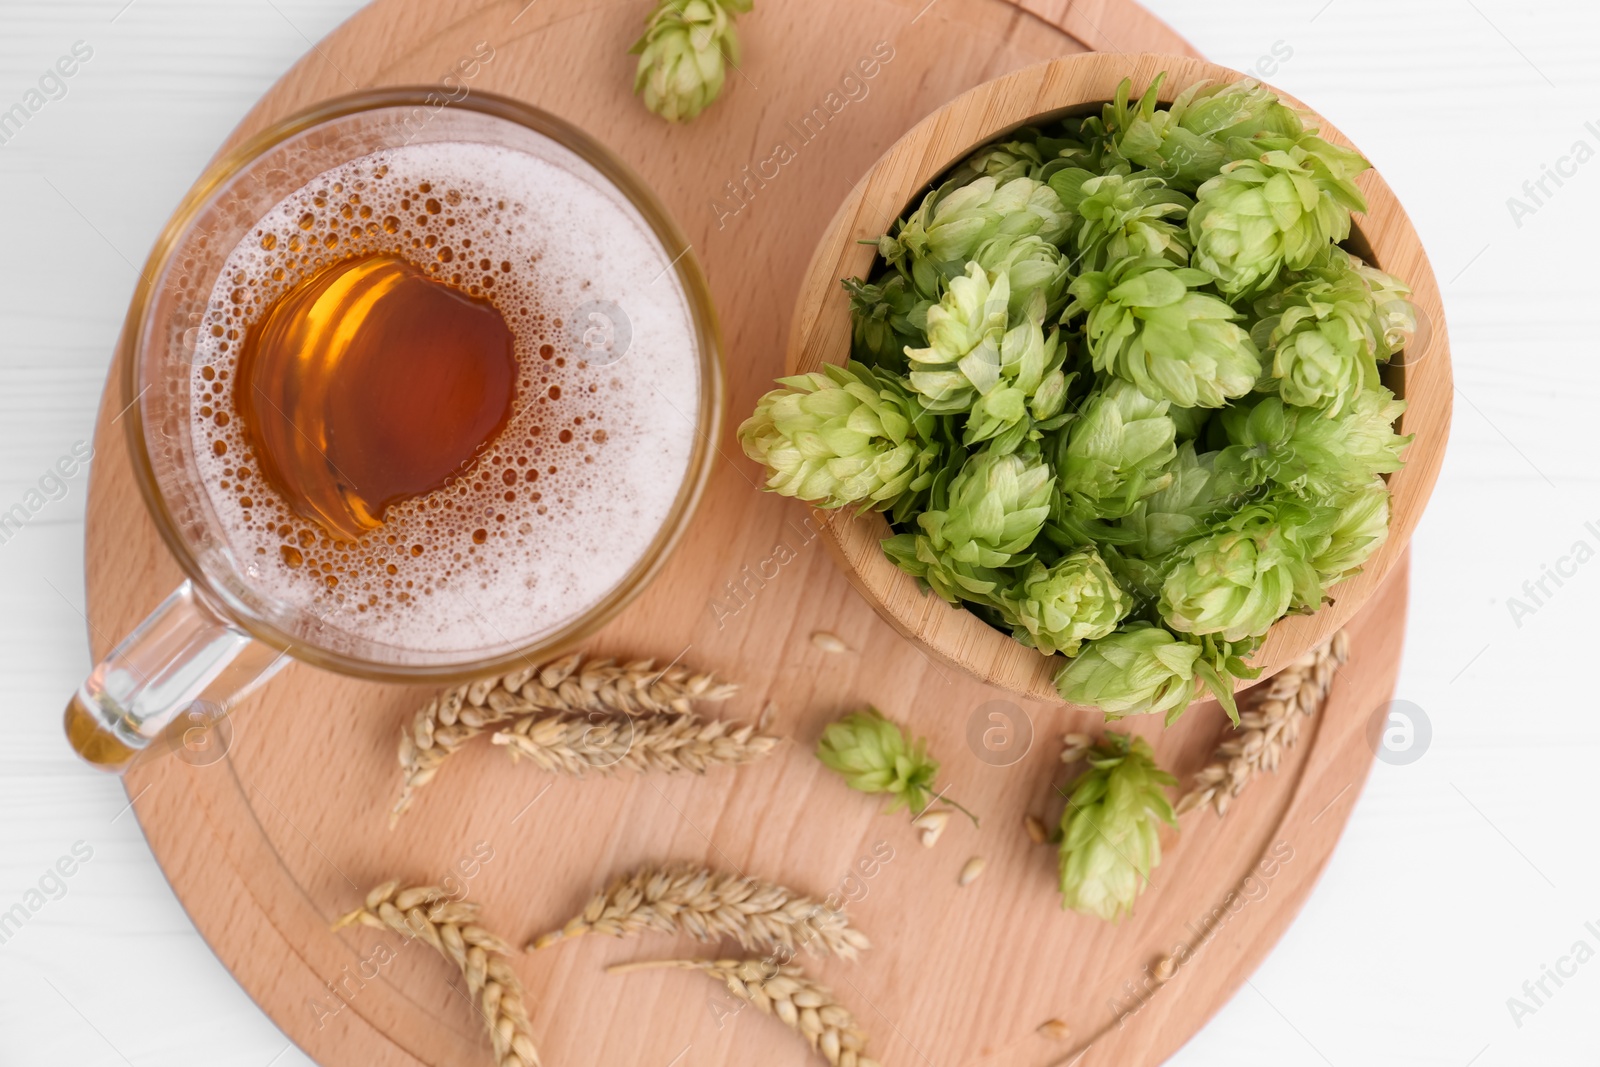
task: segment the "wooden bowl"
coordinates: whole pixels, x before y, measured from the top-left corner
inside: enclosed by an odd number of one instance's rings
[[[972,89],[924,119],[877,161],[842,205],[816,251],[799,292],[786,361],[791,375],[848,361],[851,335],[848,300],[839,279],[866,275],[874,267],[875,251],[869,244],[921,199],[937,178],[979,146],[1021,126],[1097,111],[1130,76],[1136,98],[1162,70],[1169,73],[1159,95],[1164,103],[1197,81],[1233,82],[1247,75],[1191,58],[1153,54],[1092,53],[1063,58],[1023,70]],[[1331,602],[1312,615],[1287,617],[1274,625],[1253,661],[1266,678],[1343,628],[1401,559],[1433,487],[1442,461],[1452,409],[1452,376],[1439,287],[1417,235],[1388,185],[1374,169],[1357,179],[1370,211],[1356,216],[1349,248],[1412,286],[1420,325],[1407,352],[1396,356],[1384,374],[1385,384],[1409,403],[1399,430],[1415,435],[1403,470],[1388,477],[1392,500],[1390,536],[1360,574],[1334,587]],[[897,630],[939,659],[1004,689],[1041,699],[1059,701],[1051,680],[1064,660],[1046,656],[922,589],[883,554],[879,543],[892,532],[882,514],[837,514],[822,527],[825,544],[856,587]],[[1332,142],[1351,144],[1337,129],[1318,118],[1321,135]]]

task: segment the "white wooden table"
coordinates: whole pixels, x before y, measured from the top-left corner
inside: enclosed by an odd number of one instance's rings
[[[1407,204],[1445,286],[1459,387],[1453,444],[1430,511],[1415,539],[1410,634],[1398,693],[1431,721],[1432,742],[1415,762],[1379,764],[1322,884],[1295,926],[1241,994],[1173,1062],[1204,1065],[1585,1065],[1600,1064],[1600,864],[1592,818],[1600,737],[1594,598],[1600,594],[1600,480],[1593,463],[1600,378],[1595,326],[1600,182],[1600,6],[1581,0],[1155,0],[1150,4],[1215,61],[1261,74],[1318,107],[1364,148]],[[9,742],[0,752],[0,913],[26,900],[32,921],[0,936],[0,1067],[61,1063],[150,1067],[289,1067],[310,1063],[250,1002],[195,934],[148,853],[119,786],[79,767],[60,737],[61,702],[87,668],[81,558],[85,474],[51,474],[90,432],[113,341],[141,260],[165,218],[220,141],[260,94],[360,0],[7,0],[0,4],[0,113],[38,89],[45,101],[22,129],[0,135],[0,506],[39,504],[26,527],[0,543],[0,712]]]

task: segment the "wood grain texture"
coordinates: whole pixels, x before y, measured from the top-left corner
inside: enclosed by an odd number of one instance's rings
[[[857,185],[817,249],[800,292],[788,357],[789,373],[802,373],[850,359],[849,303],[838,279],[868,275],[877,255],[869,241],[888,231],[937,177],[975,148],[1021,125],[1068,111],[1076,113],[1114,96],[1119,82],[1131,75],[1136,96],[1164,69],[1169,75],[1159,94],[1166,103],[1196,81],[1235,81],[1245,75],[1203,61],[1159,55],[1093,54],[1065,58],[1001,78],[971,90],[910,130]],[[1311,616],[1290,616],[1275,624],[1252,662],[1269,677],[1344,626],[1401,559],[1430,496],[1443,460],[1453,401],[1448,340],[1438,285],[1421,243],[1394,194],[1374,169],[1357,178],[1370,209],[1356,218],[1350,246],[1412,285],[1421,325],[1413,348],[1385,371],[1386,384],[1409,403],[1399,430],[1417,437],[1405,454],[1406,468],[1389,477],[1392,513],[1389,538],[1358,575],[1331,590],[1331,603]],[[1024,647],[967,611],[952,608],[886,557],[879,546],[892,532],[883,514],[873,512],[836,519],[824,533],[825,541],[858,590],[903,634],[946,663],[995,685],[1038,699],[1055,699],[1053,680],[1064,660]],[[1316,123],[1331,141],[1351,143],[1325,120]]]
[[[1117,928],[1058,911],[1052,853],[1029,845],[1019,826],[1024,811],[1047,813],[1059,733],[1093,727],[1095,716],[1005,696],[931,662],[877,617],[817,548],[817,522],[803,509],[753,490],[754,473],[726,440],[697,528],[650,590],[592,643],[600,652],[684,659],[742,680],[746,694],[721,714],[752,714],[771,696],[793,745],[768,763],[698,779],[546,780],[482,744],[458,755],[393,834],[383,828],[399,782],[393,751],[399,721],[428,694],[289,668],[235,713],[229,758],[205,767],[164,758],[136,768],[127,785],[150,844],[195,924],[240,982],[296,1043],[322,1064],[472,1065],[489,1052],[475,1017],[432,954],[369,931],[327,931],[372,884],[390,877],[442,879],[483,842],[494,854],[467,883],[488,924],[514,941],[561,921],[609,876],[645,860],[692,859],[744,870],[821,896],[836,889],[880,840],[895,851],[851,910],[877,946],[860,964],[816,967],[873,1034],[876,1053],[888,1064],[1048,1064],[1066,1050],[1034,1034],[1043,1019],[1060,1016],[1085,1040],[1113,1022],[1108,1002],[1214,909],[1280,840],[1295,856],[1180,976],[1121,1027],[1111,1026],[1080,1064],[1146,1063],[1165,1058],[1217,1009],[1277,938],[1316,879],[1371,763],[1363,726],[1392,688],[1404,618],[1403,567],[1354,629],[1354,655],[1319,726],[1276,776],[1258,783],[1224,822],[1193,813],[1133,918]],[[473,87],[523,98],[582,125],[619,152],[657,189],[696,245],[725,321],[732,414],[747,409],[777,371],[806,254],[857,177],[915,120],[972,85],[1080,46],[1047,22],[993,0],[857,7],[819,33],[814,11],[776,5],[745,22],[749,82],[733,78],[725,101],[691,128],[668,130],[628,97],[625,55],[643,6],[499,3],[464,9],[389,0],[365,10],[311,52],[239,127],[235,140],[296,109],[351,88],[432,80],[486,39],[497,55]],[[604,963],[685,953],[693,945],[589,938],[517,960],[549,1063],[665,1063],[691,1045],[696,1063],[810,1064],[811,1055],[777,1024],[751,1015],[717,1018],[728,1007],[695,975],[603,976]],[[931,738],[954,792],[986,817],[983,831],[953,823],[934,852],[920,850],[903,819],[878,816],[874,800],[845,792],[807,753],[830,716],[869,700]],[[108,394],[102,408],[88,525],[87,576],[93,650],[100,655],[179,579],[138,502],[115,416],[123,400]],[[885,39],[896,57],[776,178],[729,218],[710,208],[711,198],[839,83],[842,71]],[[1171,730],[1135,723],[1180,776],[1202,767],[1225,722],[1215,705],[1199,706]],[[1014,710],[1035,736],[1024,758],[1005,768],[979,758],[966,739],[996,706]],[[1144,48],[1183,48],[1132,7],[1105,6],[1098,21]],[[988,858],[986,876],[962,891],[955,875],[970,854]],[[830,656],[806,639],[821,628],[840,635],[853,651]],[[794,555],[771,576],[778,543]],[[397,956],[373,969],[380,941]]]

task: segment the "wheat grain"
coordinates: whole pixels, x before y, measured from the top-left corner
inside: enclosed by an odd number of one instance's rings
[[[584,661],[580,653],[497,677],[463,684],[438,695],[420,708],[401,732],[398,755],[403,774],[402,795],[392,811],[391,827],[412,803],[416,790],[429,783],[449,756],[483,731],[518,717],[543,712],[598,712],[632,716],[691,713],[696,702],[719,702],[734,694],[736,687],[719,681],[714,675],[676,664],[658,672],[650,659],[619,665],[610,660]]]
[[[539,1067],[540,1058],[531,1034],[521,982],[505,960],[514,950],[499,937],[477,925],[479,904],[452,899],[443,889],[431,886],[403,888],[397,880],[379,885],[368,894],[363,905],[335,922],[333,930],[355,923],[396,932],[408,938],[420,938],[455,963],[467,981],[468,988],[487,1025],[497,1067]]]
[[[1029,839],[1035,844],[1044,844],[1048,839],[1048,832],[1042,820],[1031,813],[1024,816],[1024,826]]]
[[[1063,764],[1073,764],[1083,759],[1088,753],[1095,741],[1089,735],[1078,733],[1063,735],[1063,748],[1060,759]]]
[[[951,813],[948,809],[927,810],[912,820],[911,826],[918,831],[920,844],[926,848],[933,848],[948,825]]]
[[[779,885],[686,864],[661,867],[647,866],[617,879],[591,899],[580,913],[559,929],[537,937],[528,947],[535,950],[592,932],[622,937],[650,930],[671,934],[686,933],[705,942],[731,937],[744,948],[803,950],[815,956],[831,955],[852,960],[871,945],[866,937],[850,925],[844,912]]]
[[[984,871],[986,863],[982,857],[974,856],[965,863],[958,877],[959,886],[966,887],[976,880]]]
[[[816,631],[811,634],[811,640],[814,645],[823,651],[834,654],[845,654],[851,651],[847,643],[836,634],[826,631]]]
[[[1055,1041],[1064,1042],[1070,1039],[1072,1031],[1069,1025],[1057,1018],[1052,1018],[1039,1025],[1037,1029],[1040,1034]]]
[[[555,713],[522,717],[505,725],[491,736],[491,742],[505,747],[513,759],[527,758],[543,771],[578,776],[588,771],[610,772],[616,770],[670,773],[704,773],[710,766],[746,764],[768,755],[780,742],[780,738],[758,733],[755,724],[724,720],[707,720],[691,713],[632,718],[580,713]]]
[[[1189,789],[1176,805],[1178,814],[1210,804],[1221,818],[1232,802],[1258,774],[1277,770],[1284,752],[1296,744],[1303,721],[1317,713],[1324,704],[1337,669],[1349,658],[1349,638],[1340,630],[1329,642],[1310,652],[1251,693],[1236,730],[1216,749],[1211,762],[1196,775]]]
[[[837,1002],[832,992],[810,980],[798,966],[777,966],[767,960],[667,960],[618,965],[608,968],[608,973],[617,974],[660,968],[674,968],[698,971],[724,984],[731,995],[754,1005],[765,1014],[771,1014],[798,1033],[834,1067],[880,1067],[877,1061],[865,1056],[866,1037],[851,1013]]]

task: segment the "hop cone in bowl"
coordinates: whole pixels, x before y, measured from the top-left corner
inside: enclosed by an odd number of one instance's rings
[[[997,452],[991,448],[970,457],[944,491],[934,493],[933,507],[916,518],[922,532],[901,534],[883,541],[884,550],[906,571],[920,578],[948,602],[957,603],[964,599],[989,602],[1004,577],[1000,569],[1032,562],[1029,550],[1050,515],[1053,477],[1050,467],[1035,455]]]
[[[1131,80],[1123,80],[1115,100],[1085,126],[1101,134],[1110,143],[1110,151],[1127,162],[1161,176],[1175,188],[1193,191],[1235,158],[1235,143],[1265,134],[1298,136],[1304,128],[1298,115],[1269,90],[1250,78],[1224,85],[1201,81],[1182,91],[1166,109],[1159,108],[1158,93],[1167,75],[1158,75],[1138,101],[1130,103]]]
[[[1299,270],[1310,266],[1329,245],[1349,237],[1352,211],[1366,211],[1366,203],[1352,179],[1368,166],[1359,155],[1308,134],[1298,138],[1274,137],[1258,138],[1250,146],[1258,155],[1234,161],[1198,189],[1196,205],[1189,215],[1189,226],[1194,245],[1193,264],[1214,277],[1220,290],[1231,297],[1249,297],[1270,286],[1284,269]]]
[[[1082,643],[1110,635],[1132,609],[1133,603],[1093,546],[1072,553],[1050,567],[1036,560],[1011,588],[1000,593],[997,599],[1003,617],[1011,624],[1017,639],[1048,654],[1059,652],[1069,656],[1077,654]]]
[[[920,207],[900,226],[898,234],[879,239],[879,253],[887,263],[904,268],[909,260],[926,261],[932,264],[961,263],[970,259],[979,245],[996,236],[1022,236],[1036,234],[1053,244],[1060,241],[1070,219],[1057,194],[1046,184],[1031,177],[1015,177],[1003,182],[986,175],[954,188],[948,184],[926,195]]]
[[[848,367],[826,366],[823,371],[778,380],[782,387],[763,396],[754,412],[737,431],[746,455],[767,467],[767,489],[827,509],[859,504],[868,509],[887,510],[929,486],[940,449],[931,440],[931,417],[892,378],[854,361]]]
[[[1133,383],[1148,396],[1166,399],[1181,408],[1217,408],[1252,391],[1261,370],[1259,352],[1247,333],[1234,321],[1242,316],[1224,300],[1198,290],[1214,281],[1205,271],[1178,267],[1161,258],[1129,258],[1104,271],[1088,272],[1078,277],[1068,288],[1074,299],[1065,317],[1087,312],[1086,332],[1094,369],[1110,373]]]
[[[1324,545],[1336,514],[1334,508],[1310,508],[1290,503],[1251,505],[1232,516],[1216,531],[1180,549],[1162,587],[1160,614],[1174,629],[1200,636],[1215,634],[1227,641],[1242,641],[1261,636],[1293,606],[1307,611],[1321,604],[1323,586],[1311,559]]]
[[[1168,468],[1177,455],[1175,423],[1168,417],[1169,401],[1150,399],[1135,386],[1115,378],[1086,401],[1081,416],[1064,430],[1056,462],[1061,488],[1101,517],[1119,518],[1128,514],[1139,500],[1166,487],[1173,480]]]

